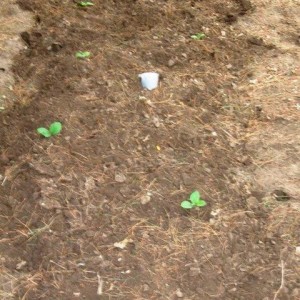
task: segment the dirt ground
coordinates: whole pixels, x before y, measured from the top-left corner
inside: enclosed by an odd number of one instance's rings
[[[44,299],[120,299],[251,300],[255,299],[268,300],[300,299],[300,240],[299,89],[300,61],[299,57],[300,7],[299,1],[237,0],[224,1],[138,0],[95,0],[93,7],[81,8],[72,0],[58,1],[18,0],[21,9],[32,15],[34,22],[31,29],[24,28],[20,36],[25,47],[14,59],[12,70],[15,82],[11,90],[18,101],[8,101],[0,114],[0,259],[0,298],[29,300]],[[160,86],[152,92],[141,89],[137,75],[146,71],[160,72]],[[179,205],[193,190],[198,190],[209,205],[186,212]],[[50,125],[54,121],[62,122],[64,130],[57,136],[44,140],[36,132],[37,127]],[[91,58],[79,60],[75,57],[76,51],[91,51]],[[206,34],[205,40],[193,40],[190,36],[200,31]]]
[[[13,57],[18,54],[18,52],[26,47],[21,40],[20,34],[26,30],[29,30],[33,24],[31,14],[27,11],[21,10],[19,6],[9,0],[4,0],[1,2],[2,6],[0,13],[0,48],[1,52],[0,61],[0,111],[3,110],[17,100],[17,94],[13,92],[14,82],[14,77],[11,71],[13,63]]]

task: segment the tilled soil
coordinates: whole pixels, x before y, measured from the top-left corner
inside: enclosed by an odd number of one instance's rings
[[[273,299],[281,284],[282,269],[288,270],[286,284],[279,291],[279,299],[297,299],[299,279],[291,246],[278,230],[280,226],[271,220],[269,208],[259,201],[262,192],[237,179],[231,170],[253,164],[242,139],[238,139],[238,130],[249,128],[249,123],[265,121],[255,105],[230,104],[231,97],[242,97],[244,93],[236,90],[232,79],[252,79],[246,68],[254,59],[274,49],[274,45],[256,42],[231,25],[256,9],[247,1],[129,1],[97,0],[92,7],[81,8],[72,1],[19,0],[21,8],[31,11],[35,17],[35,27],[20,34],[28,48],[15,59],[14,72],[17,82],[14,88],[21,100],[0,115],[1,227],[1,294],[3,299],[187,299]],[[142,90],[137,75],[146,71],[160,72],[160,86],[152,91]],[[193,190],[198,190],[209,205],[186,212],[179,205]],[[62,122],[64,130],[57,136],[44,140],[36,132],[37,127],[50,125],[54,121]],[[296,240],[297,222],[287,229],[284,225],[284,216],[280,216],[281,227]],[[75,57],[76,51],[91,51],[91,58],[79,60]],[[207,37],[203,40],[192,40],[191,35],[203,31]]]

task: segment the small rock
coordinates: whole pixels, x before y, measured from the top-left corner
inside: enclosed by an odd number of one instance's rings
[[[231,84],[233,89],[237,89],[237,87],[238,87],[236,83],[232,82]]]
[[[84,267],[87,265],[83,262],[80,262],[75,265],[78,267]]]
[[[25,265],[26,267],[27,262],[26,261],[22,261],[16,265],[16,270],[21,270]]]
[[[142,196],[141,199],[141,204],[145,205],[146,204],[150,202],[151,200],[151,193],[148,192],[147,194]]]
[[[75,297],[80,297],[81,293],[79,292],[74,292],[73,295]]]
[[[250,78],[249,83],[255,85],[258,83],[258,80],[256,79],[251,79]]]
[[[133,241],[134,240],[125,238],[123,241],[114,243],[114,247],[117,248],[121,249],[125,249],[128,243],[133,243]]]
[[[144,232],[143,231],[142,236],[144,239],[149,239],[150,237],[150,236],[148,232]]]
[[[253,197],[249,197],[246,201],[248,209],[255,209],[259,207],[259,201],[256,199],[258,198],[256,198],[252,196]]]
[[[177,297],[179,298],[183,298],[183,294],[180,289],[177,289],[176,292],[175,292]]]
[[[212,217],[216,217],[220,214],[221,210],[222,209],[214,209],[216,210],[212,210],[210,214],[211,214]]]
[[[298,256],[300,256],[300,246],[297,246],[296,249],[295,254]]]
[[[217,223],[217,220],[213,218],[210,218],[209,220],[209,224],[213,225]]]
[[[126,176],[122,173],[119,173],[115,174],[115,181],[119,183],[122,183],[126,181]]]
[[[87,177],[85,183],[85,189],[87,190],[91,190],[95,188],[95,182],[93,178],[94,177]]]
[[[60,182],[65,183],[71,182],[73,178],[71,174],[69,174],[63,175],[65,174],[61,175],[61,176],[59,180]]]
[[[174,66],[176,63],[177,62],[171,59],[168,61],[168,67],[170,67],[170,68]]]
[[[155,116],[154,118],[153,116],[153,120],[152,118],[154,126],[157,128],[159,128],[161,124],[160,125],[160,121],[159,118]]]
[[[144,284],[143,287],[143,291],[146,292],[150,290],[150,288],[148,284]]]

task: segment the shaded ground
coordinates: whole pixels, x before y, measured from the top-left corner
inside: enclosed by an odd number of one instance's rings
[[[293,143],[293,132],[298,130],[296,106],[288,122],[291,144],[285,154],[291,190],[285,187],[285,194],[276,194],[276,183],[264,184],[265,190],[253,181],[253,175],[267,177],[282,164],[282,159],[274,160],[275,141],[269,149],[272,162],[277,162],[277,168],[266,170],[265,176],[261,175],[255,156],[266,166],[269,152],[258,152],[261,128],[273,128],[282,138],[288,136],[278,130],[278,119],[265,112],[268,102],[259,97],[257,78],[251,69],[254,64],[282,54],[283,50],[271,40],[259,40],[240,23],[255,15],[260,7],[251,6],[248,1],[112,1],[94,1],[95,6],[81,10],[71,1],[47,1],[27,0],[18,2],[23,9],[29,9],[35,16],[36,24],[30,32],[23,32],[22,37],[28,48],[16,58],[14,69],[18,82],[15,86],[21,101],[0,116],[1,177],[1,298],[6,299],[199,299],[276,299],[283,270],[285,281],[277,299],[297,299],[299,295],[299,259],[294,253],[299,241],[299,202],[296,178],[298,167],[296,158],[297,144]],[[142,91],[137,78],[139,72],[157,70],[162,76],[160,87],[152,92]],[[182,210],[179,203],[197,188],[209,205],[205,208],[188,212]],[[36,127],[48,125],[58,119],[64,127],[61,135],[47,140],[36,136]],[[89,60],[77,60],[74,55],[77,50],[91,51],[92,55]],[[202,41],[191,40],[189,35],[204,31],[208,37]],[[128,240],[125,249],[118,249],[114,243]]]
[[[30,12],[22,10],[10,0],[3,0],[0,15],[0,48],[1,52],[0,61],[0,110],[3,110],[18,99],[18,91],[13,91],[14,87],[14,77],[11,71],[13,62],[13,58],[18,52],[26,47],[21,41],[20,33],[28,29],[33,25],[32,22]]]

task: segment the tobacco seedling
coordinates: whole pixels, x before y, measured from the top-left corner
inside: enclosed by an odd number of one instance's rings
[[[181,207],[185,209],[191,209],[195,207],[203,207],[207,205],[206,201],[202,200],[200,194],[198,191],[194,191],[194,192],[190,194],[189,200],[185,200],[181,202]]]
[[[87,51],[78,51],[78,53],[77,51],[75,55],[77,57],[75,58],[84,59],[89,57],[91,53]]]
[[[206,35],[203,33],[197,33],[193,35],[191,35],[191,37],[192,39],[197,40],[202,40],[206,38]]]
[[[60,133],[62,129],[62,124],[59,122],[54,122],[50,125],[49,129],[42,127],[38,128],[37,131],[39,134],[47,138],[51,138],[49,137],[54,136]]]
[[[95,4],[89,1],[80,1],[78,4],[79,6],[84,7],[92,6]]]

